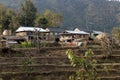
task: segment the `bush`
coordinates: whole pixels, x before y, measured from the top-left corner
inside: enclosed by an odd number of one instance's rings
[[[15,46],[13,47],[16,48],[31,48],[36,46],[31,42],[29,41],[27,42],[22,42],[22,43]]]

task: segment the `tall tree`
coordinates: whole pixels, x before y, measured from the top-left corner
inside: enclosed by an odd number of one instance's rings
[[[2,5],[0,5],[0,29],[3,30],[7,25],[6,26],[7,20],[7,18],[5,14],[6,14],[6,8]]]
[[[61,14],[59,13],[54,12],[50,10],[45,10],[45,12],[40,15],[38,15],[35,21],[35,26],[39,26],[44,28],[49,27],[60,27],[62,24],[63,18]]]
[[[16,32],[14,31],[20,26],[19,21],[16,15],[12,17],[10,22],[9,27],[12,31],[12,32]]]
[[[37,10],[31,0],[26,0],[25,3],[20,6],[20,9],[18,14],[19,14],[18,18],[19,18],[20,25],[25,26],[33,26],[34,25],[34,21],[36,17]]]
[[[16,14],[14,10],[13,9],[9,9],[9,7],[6,12],[6,15],[9,21],[9,24],[6,25],[8,25],[8,29],[10,29],[14,32],[19,26],[18,19],[16,18]]]
[[[41,27],[44,28],[49,27],[49,23],[48,19],[41,15],[40,15],[36,18],[35,22],[35,26]]]
[[[10,29],[10,26],[9,26],[11,22],[13,16],[15,16],[15,14],[14,10],[13,10],[9,8],[7,8],[1,5],[0,8],[0,28],[2,32],[4,29]]]
[[[46,10],[43,14],[43,15],[47,20],[48,18],[49,24],[49,26],[54,27],[60,27],[62,23],[63,19],[62,15],[58,13],[56,13],[50,10]]]

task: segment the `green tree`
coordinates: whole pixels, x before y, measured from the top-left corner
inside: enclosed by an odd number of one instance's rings
[[[0,7],[0,28],[2,32],[4,29],[10,29],[10,26],[9,26],[12,20],[12,17],[16,16],[15,15],[15,14],[14,10],[13,10],[9,8],[7,8],[2,5]]]
[[[17,16],[13,16],[11,19],[9,26],[9,28],[13,31],[11,32],[15,32],[16,29],[20,26],[19,21]]]
[[[69,51],[68,49],[66,53],[69,59],[70,59],[71,65],[77,69],[76,71],[76,75],[74,76],[70,76],[70,80],[97,80],[97,76],[96,65],[97,61],[92,58],[93,54],[94,54],[92,50],[89,50],[85,52],[85,58],[76,56],[72,50],[70,48]]]
[[[19,24],[17,16],[14,10],[13,9],[9,9],[9,7],[6,12],[6,15],[8,19],[9,23],[10,24],[6,24],[8,25],[8,29],[11,29],[13,33],[19,26]]]
[[[45,18],[45,17],[40,15],[40,16],[37,17],[35,21],[35,26],[36,26],[40,27],[45,28],[49,26],[48,22],[49,23],[47,18]]]
[[[51,27],[60,27],[62,23],[63,19],[62,15],[60,13],[56,13],[50,10],[46,10],[43,14],[44,17],[48,20],[50,28]]]
[[[2,5],[0,5],[0,29],[3,30],[3,29],[8,27],[6,27],[7,25],[7,18],[5,14],[6,14],[6,8]]]
[[[18,15],[20,25],[27,26],[33,26],[34,25],[34,21],[36,18],[36,16],[37,10],[31,0],[26,0],[24,4],[21,4]]]

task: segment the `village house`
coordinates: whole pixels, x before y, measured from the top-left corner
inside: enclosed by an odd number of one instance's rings
[[[28,41],[33,41],[37,38],[39,38],[41,40],[45,40],[46,38],[46,34],[50,32],[42,28],[36,27],[21,27],[23,26],[19,27],[16,31],[16,36],[20,36],[23,37]]]
[[[20,43],[25,41],[25,38],[18,36],[12,36],[8,35],[10,36],[3,35],[1,37],[0,35],[1,39],[1,46],[4,47],[10,47],[15,45],[20,44]]]
[[[105,32],[99,31],[92,30],[90,31],[84,31],[88,33],[89,33],[89,40],[94,40],[96,37],[97,36],[104,33]]]
[[[75,30],[67,30],[63,33],[61,33],[60,40],[62,42],[68,43],[69,45],[69,43],[76,46],[80,46],[82,42],[87,41],[89,38],[89,33],[88,33],[84,31],[82,31],[77,28],[73,29]]]
[[[48,35],[48,40],[52,41],[51,40],[53,41],[60,38],[60,34],[66,30],[64,28],[52,27],[51,28],[47,28],[45,29],[51,33],[48,33],[47,37]]]
[[[73,30],[67,30],[63,33],[61,33],[61,37],[60,40],[63,41],[68,40],[69,41],[71,40],[82,39],[80,40],[85,39],[87,40],[89,37],[89,33],[85,32],[86,31],[81,31],[77,29]]]
[[[0,39],[1,47],[9,47],[13,46],[17,44],[21,44],[20,43],[25,41],[25,38],[18,36],[14,36],[12,35],[12,31],[10,30],[4,30],[1,36],[0,35]]]
[[[104,33],[105,32],[98,31],[94,31],[91,33],[92,34],[90,35],[95,37],[99,35]]]

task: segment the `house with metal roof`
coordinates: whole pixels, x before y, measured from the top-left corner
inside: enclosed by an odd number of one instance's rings
[[[89,33],[88,33],[84,31],[78,31],[66,30],[65,32],[61,34],[61,36],[60,40],[63,41],[67,39],[69,40],[82,39],[80,40],[87,39],[89,38]]]
[[[46,33],[48,33],[50,32],[42,28],[36,27],[26,27],[22,26],[20,27],[16,30],[16,36],[20,36],[24,37],[27,41],[31,40],[29,41],[34,41],[34,40],[38,35],[39,37],[39,39],[45,39],[46,37]]]
[[[35,31],[42,32],[48,32],[48,31],[42,28],[36,27],[24,27],[23,26],[19,27],[16,31],[16,33],[21,32],[37,32]]]
[[[1,39],[1,46],[4,47],[9,47],[13,46],[17,44],[21,44],[20,43],[25,41],[25,38],[24,38],[20,36],[8,36],[10,35],[6,36],[7,35],[3,36],[5,35],[1,36],[0,35]]]
[[[48,39],[50,40],[54,40],[60,38],[60,34],[65,31],[65,28],[53,27],[49,27],[51,28],[46,28],[46,30],[50,32],[48,35],[49,36]]]

